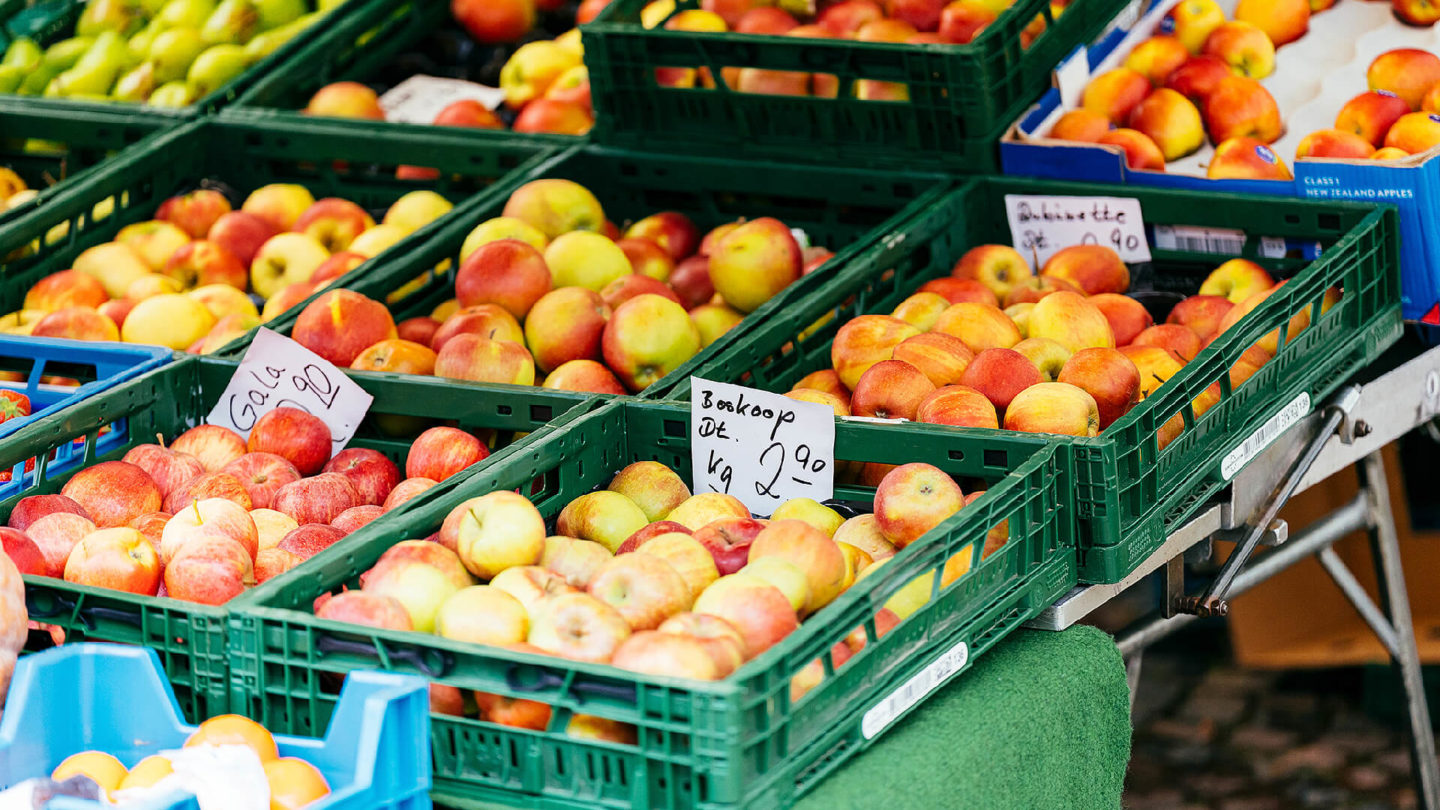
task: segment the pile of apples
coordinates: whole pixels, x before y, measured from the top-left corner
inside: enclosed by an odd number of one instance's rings
[[[429,375],[472,381],[532,385],[542,376],[547,388],[617,394],[642,390],[676,369],[790,284],[828,260],[829,250],[801,248],[789,228],[773,218],[727,223],[703,235],[688,217],[669,210],[633,222],[624,232],[608,220],[596,196],[575,181],[548,178],[523,185],[508,200],[502,216],[479,224],[465,239],[455,277],[455,296],[428,315],[395,322],[384,304],[349,290],[331,290],[312,302],[300,314],[291,337],[330,362],[355,369]]]
[[[939,468],[918,462],[894,468],[878,483],[873,513],[848,518],[809,498],[787,501],[767,519],[755,519],[739,500],[723,493],[692,494],[680,476],[659,462],[643,461],[622,468],[606,488],[574,498],[560,513],[548,538],[545,519],[529,500],[513,491],[494,492],[462,502],[450,512],[435,536],[394,544],[360,579],[360,588],[316,600],[317,617],[387,629],[432,633],[448,639],[613,666],[635,672],[703,680],[720,680],[780,641],[858,581],[884,568],[889,559],[984,493],[967,494]],[[540,730],[547,728],[551,709],[542,703],[474,693],[479,719]],[[876,632],[881,636],[930,600],[933,570],[900,588],[875,615]],[[458,688],[434,685],[431,710],[460,716],[469,708]],[[798,700],[824,678],[823,664],[816,659],[792,678],[791,699]],[[841,667],[868,642],[862,626],[831,648],[833,666]],[[976,560],[970,546],[944,563],[942,587],[962,577]],[[981,558],[1004,546],[1009,530],[1004,523],[988,533]],[[633,741],[633,728],[611,728]]]
[[[76,257],[71,268],[45,277],[28,289],[21,310],[3,317],[0,331],[24,335],[152,344],[195,353],[212,353],[261,323],[270,320],[452,208],[450,201],[430,190],[411,191],[393,203],[378,226],[364,208],[338,197],[315,200],[308,188],[292,184],[270,184],[251,192],[237,212],[223,193],[205,188],[165,200],[156,212],[156,219],[122,227],[114,241],[91,247]]]
[[[875,42],[944,45],[967,44],[1013,4],[1013,0],[853,0],[823,3],[814,15],[800,3],[797,10],[808,20],[803,24],[781,3],[775,5],[757,0],[702,0],[700,8],[675,12],[675,0],[655,0],[642,10],[641,22],[647,29],[663,25],[666,30],[719,33],[726,32],[806,38],[842,39]],[[722,69],[725,86],[738,92],[835,98],[838,94],[839,81],[836,75],[751,68],[729,67]],[[669,67],[656,69],[656,82],[661,86],[714,88],[717,84],[709,68]],[[901,83],[864,79],[855,82],[853,91],[857,98],[882,101],[908,101],[908,85]],[[1021,47],[1027,47],[1046,28],[1042,14],[1021,32]],[[1059,17],[1067,2],[1051,2],[1052,15]]]
[[[1424,50],[1405,48],[1392,50],[1377,56],[1367,68],[1367,83],[1370,90],[1349,100],[1337,115],[1334,129],[1317,131],[1308,135],[1300,146],[1297,157],[1369,158],[1375,160],[1393,160],[1424,152],[1440,144],[1440,57]]]
[[[331,789],[323,775],[313,764],[296,757],[281,757],[273,735],[258,723],[238,715],[221,715],[202,722],[184,743],[181,750],[210,746],[244,747],[250,752],[227,761],[260,768],[265,778],[270,810],[297,810],[330,794]],[[63,783],[78,777],[93,783],[99,794],[88,798],[101,798],[123,807],[129,801],[143,801],[149,797],[138,793],[142,789],[168,786],[162,783],[176,771],[171,757],[164,754],[153,754],[140,759],[128,768],[110,752],[87,750],[69,756],[56,767],[49,778],[54,782]],[[55,794],[76,795],[73,784]],[[128,796],[125,791],[138,791]]]
[[[134,446],[118,461],[106,461],[75,473],[58,494],[34,495],[19,500],[0,534],[4,550],[22,573],[60,578],[73,583],[213,605],[223,604],[245,589],[287,571],[357,529],[489,455],[488,448],[474,436],[452,427],[434,427],[420,434],[409,448],[403,481],[398,466],[376,450],[351,447],[333,455],[330,430],[321,419],[298,409],[281,407],[260,417],[248,439],[218,425],[200,425],[176,437],[168,448],[159,443]]]
[[[839,328],[831,348],[832,368],[808,374],[787,395],[794,399],[829,405],[838,416],[897,418],[930,423],[1094,437],[1192,361],[1202,349],[1281,288],[1261,266],[1244,259],[1231,259],[1212,271],[1194,295],[1174,305],[1164,324],[1156,325],[1144,304],[1124,294],[1131,283],[1128,269],[1112,249],[1096,245],[1073,246],[1055,253],[1037,275],[1021,254],[1005,245],[980,245],[963,254],[948,277],[930,280],[888,315],[868,314],[854,318]],[[1278,351],[1279,329],[1249,347],[1229,373],[1232,390],[1254,375]],[[1221,400],[1218,382],[1193,401],[1196,418]],[[1162,448],[1183,431],[1183,417],[1176,413],[1158,432]],[[1289,341],[1309,325],[1309,308],[1295,314],[1286,328]],[[1325,297],[1325,310],[1340,298],[1333,289]]]
[[[313,12],[305,0],[145,0],[93,0],[84,4],[73,36],[43,48],[29,37],[14,38],[0,61],[0,92],[33,96],[146,103],[158,107],[185,107],[222,87],[320,19],[345,0],[321,0]]]

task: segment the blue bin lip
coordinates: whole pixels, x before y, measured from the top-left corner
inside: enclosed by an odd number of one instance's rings
[[[32,396],[42,390],[47,393],[64,392],[64,396],[22,419],[13,419],[0,424],[1,439],[40,419],[58,412],[64,408],[172,361],[177,354],[168,348],[160,346],[21,336],[0,335],[0,355],[44,361],[91,363],[97,367],[97,379],[75,388],[40,388],[39,362],[23,387],[4,386]]]

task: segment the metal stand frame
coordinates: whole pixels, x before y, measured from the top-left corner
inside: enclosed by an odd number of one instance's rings
[[[1440,770],[1427,702],[1381,450],[1404,434],[1429,424],[1440,412],[1440,351],[1437,347],[1364,386],[1350,386],[1334,396],[1326,406],[1286,432],[1237,475],[1224,499],[1207,507],[1169,537],[1159,550],[1120,583],[1077,588],[1028,625],[1053,631],[1066,628],[1150,574],[1164,568],[1165,598],[1158,615],[1144,620],[1117,636],[1117,644],[1125,658],[1133,697],[1145,648],[1202,616],[1225,616],[1229,596],[1242,594],[1304,558],[1314,556],[1389,652],[1407,699],[1412,745],[1412,761],[1421,808],[1440,810]],[[1294,537],[1276,514],[1291,497],[1350,465],[1356,466],[1362,485],[1358,495]],[[1363,528],[1368,534],[1381,597],[1378,606],[1331,547],[1341,538]],[[1237,548],[1202,597],[1184,596],[1184,561],[1209,558],[1211,538],[1237,541]],[[1252,563],[1253,550],[1261,544],[1279,547]]]

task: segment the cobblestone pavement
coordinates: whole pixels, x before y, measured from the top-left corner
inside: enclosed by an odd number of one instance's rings
[[[1239,669],[1216,661],[1223,658],[1168,652],[1145,655],[1134,713],[1136,728],[1124,803],[1127,810],[1291,810],[1315,808],[1342,810],[1385,810],[1417,806],[1410,782],[1409,750],[1399,729],[1372,718],[1361,710],[1363,692],[1359,670],[1277,674]]]

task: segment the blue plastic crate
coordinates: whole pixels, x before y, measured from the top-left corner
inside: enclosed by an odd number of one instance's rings
[[[154,651],[130,646],[86,643],[66,645],[19,660],[0,722],[0,790],[31,778],[48,776],[67,756],[87,750],[108,751],[128,767],[151,754],[180,747],[196,728],[183,722],[176,698]],[[428,684],[418,677],[360,670],[348,676],[324,739],[275,735],[281,755],[303,758],[321,771],[333,792],[309,806],[307,810],[369,810],[373,808],[429,810],[431,779]],[[167,798],[128,806],[140,810],[183,810],[198,807],[193,796],[178,792]],[[48,806],[57,810],[96,810],[102,803],[71,799],[56,799]]]
[[[0,441],[66,407],[171,361],[175,355],[170,349],[156,346],[0,335],[0,365],[8,369],[22,369],[27,376],[24,382],[0,382],[0,388],[23,393],[31,400],[31,416],[0,423]],[[49,463],[49,469],[58,472],[73,466],[83,459],[84,445],[63,445]],[[10,497],[33,482],[34,475],[23,476],[24,464],[17,464],[10,472],[10,480],[0,484],[0,500]],[[99,452],[120,446],[127,435],[123,421],[100,438]],[[41,380],[49,375],[82,379],[82,385],[75,387],[42,384]]]

